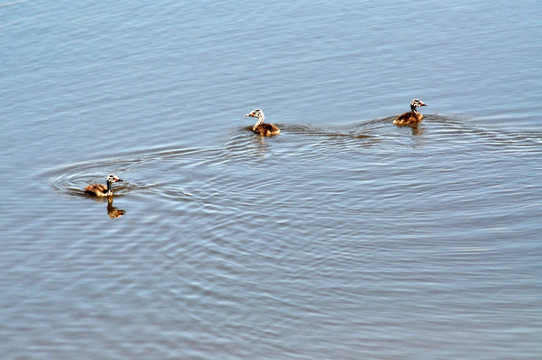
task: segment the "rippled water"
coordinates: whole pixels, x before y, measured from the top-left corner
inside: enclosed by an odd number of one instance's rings
[[[542,209],[541,53],[542,9],[537,2],[389,2],[385,4],[356,2],[166,2],[62,3],[16,1],[0,3],[0,42],[3,64],[0,68],[1,169],[0,314],[0,351],[3,359],[174,359],[292,359],[538,359],[542,353],[541,213]],[[394,127],[393,117],[405,111],[413,97],[430,104],[420,110],[427,116],[417,129]],[[254,119],[242,116],[257,106],[283,131],[278,137],[261,138],[250,131]],[[89,198],[82,192],[87,183],[102,182],[111,171],[120,176],[113,201]]]

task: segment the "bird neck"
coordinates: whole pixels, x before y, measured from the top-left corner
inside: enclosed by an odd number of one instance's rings
[[[415,113],[418,113],[417,108],[416,106],[411,104],[411,111]]]
[[[261,111],[258,115],[258,120],[254,126],[253,125],[253,129],[257,129],[255,128],[263,124],[265,119],[265,117],[263,113]]]
[[[112,182],[108,180],[106,184],[107,184],[107,190],[106,194],[107,196],[111,196],[113,194],[112,191]]]

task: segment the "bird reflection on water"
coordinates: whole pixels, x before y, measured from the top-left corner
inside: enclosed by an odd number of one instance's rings
[[[108,199],[107,212],[109,217],[112,218],[117,218],[123,216],[126,212],[126,211],[121,209],[117,209],[117,207],[113,206],[113,196],[109,196]]]

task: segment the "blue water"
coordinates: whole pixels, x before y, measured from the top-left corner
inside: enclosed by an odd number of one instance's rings
[[[542,111],[542,7],[536,1],[375,2],[218,2],[52,2],[39,1],[0,2],[0,171],[3,184],[0,188],[0,355],[4,359],[540,359],[542,352],[542,230],[542,129],[539,115]],[[88,183],[103,182],[112,171],[125,180],[114,185],[114,201],[91,199],[81,191]],[[407,110],[412,99],[423,99],[425,120],[415,129],[393,126],[392,119]],[[256,107],[283,130],[278,137],[261,138],[250,131],[255,119],[243,116]]]

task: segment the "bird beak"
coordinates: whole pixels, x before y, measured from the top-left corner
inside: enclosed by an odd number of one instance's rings
[[[123,180],[118,178],[117,177],[116,182],[123,182]]]
[[[247,117],[252,117],[253,115],[253,113],[249,113],[244,115]]]
[[[427,104],[423,103],[421,103],[421,106],[427,106]]]

